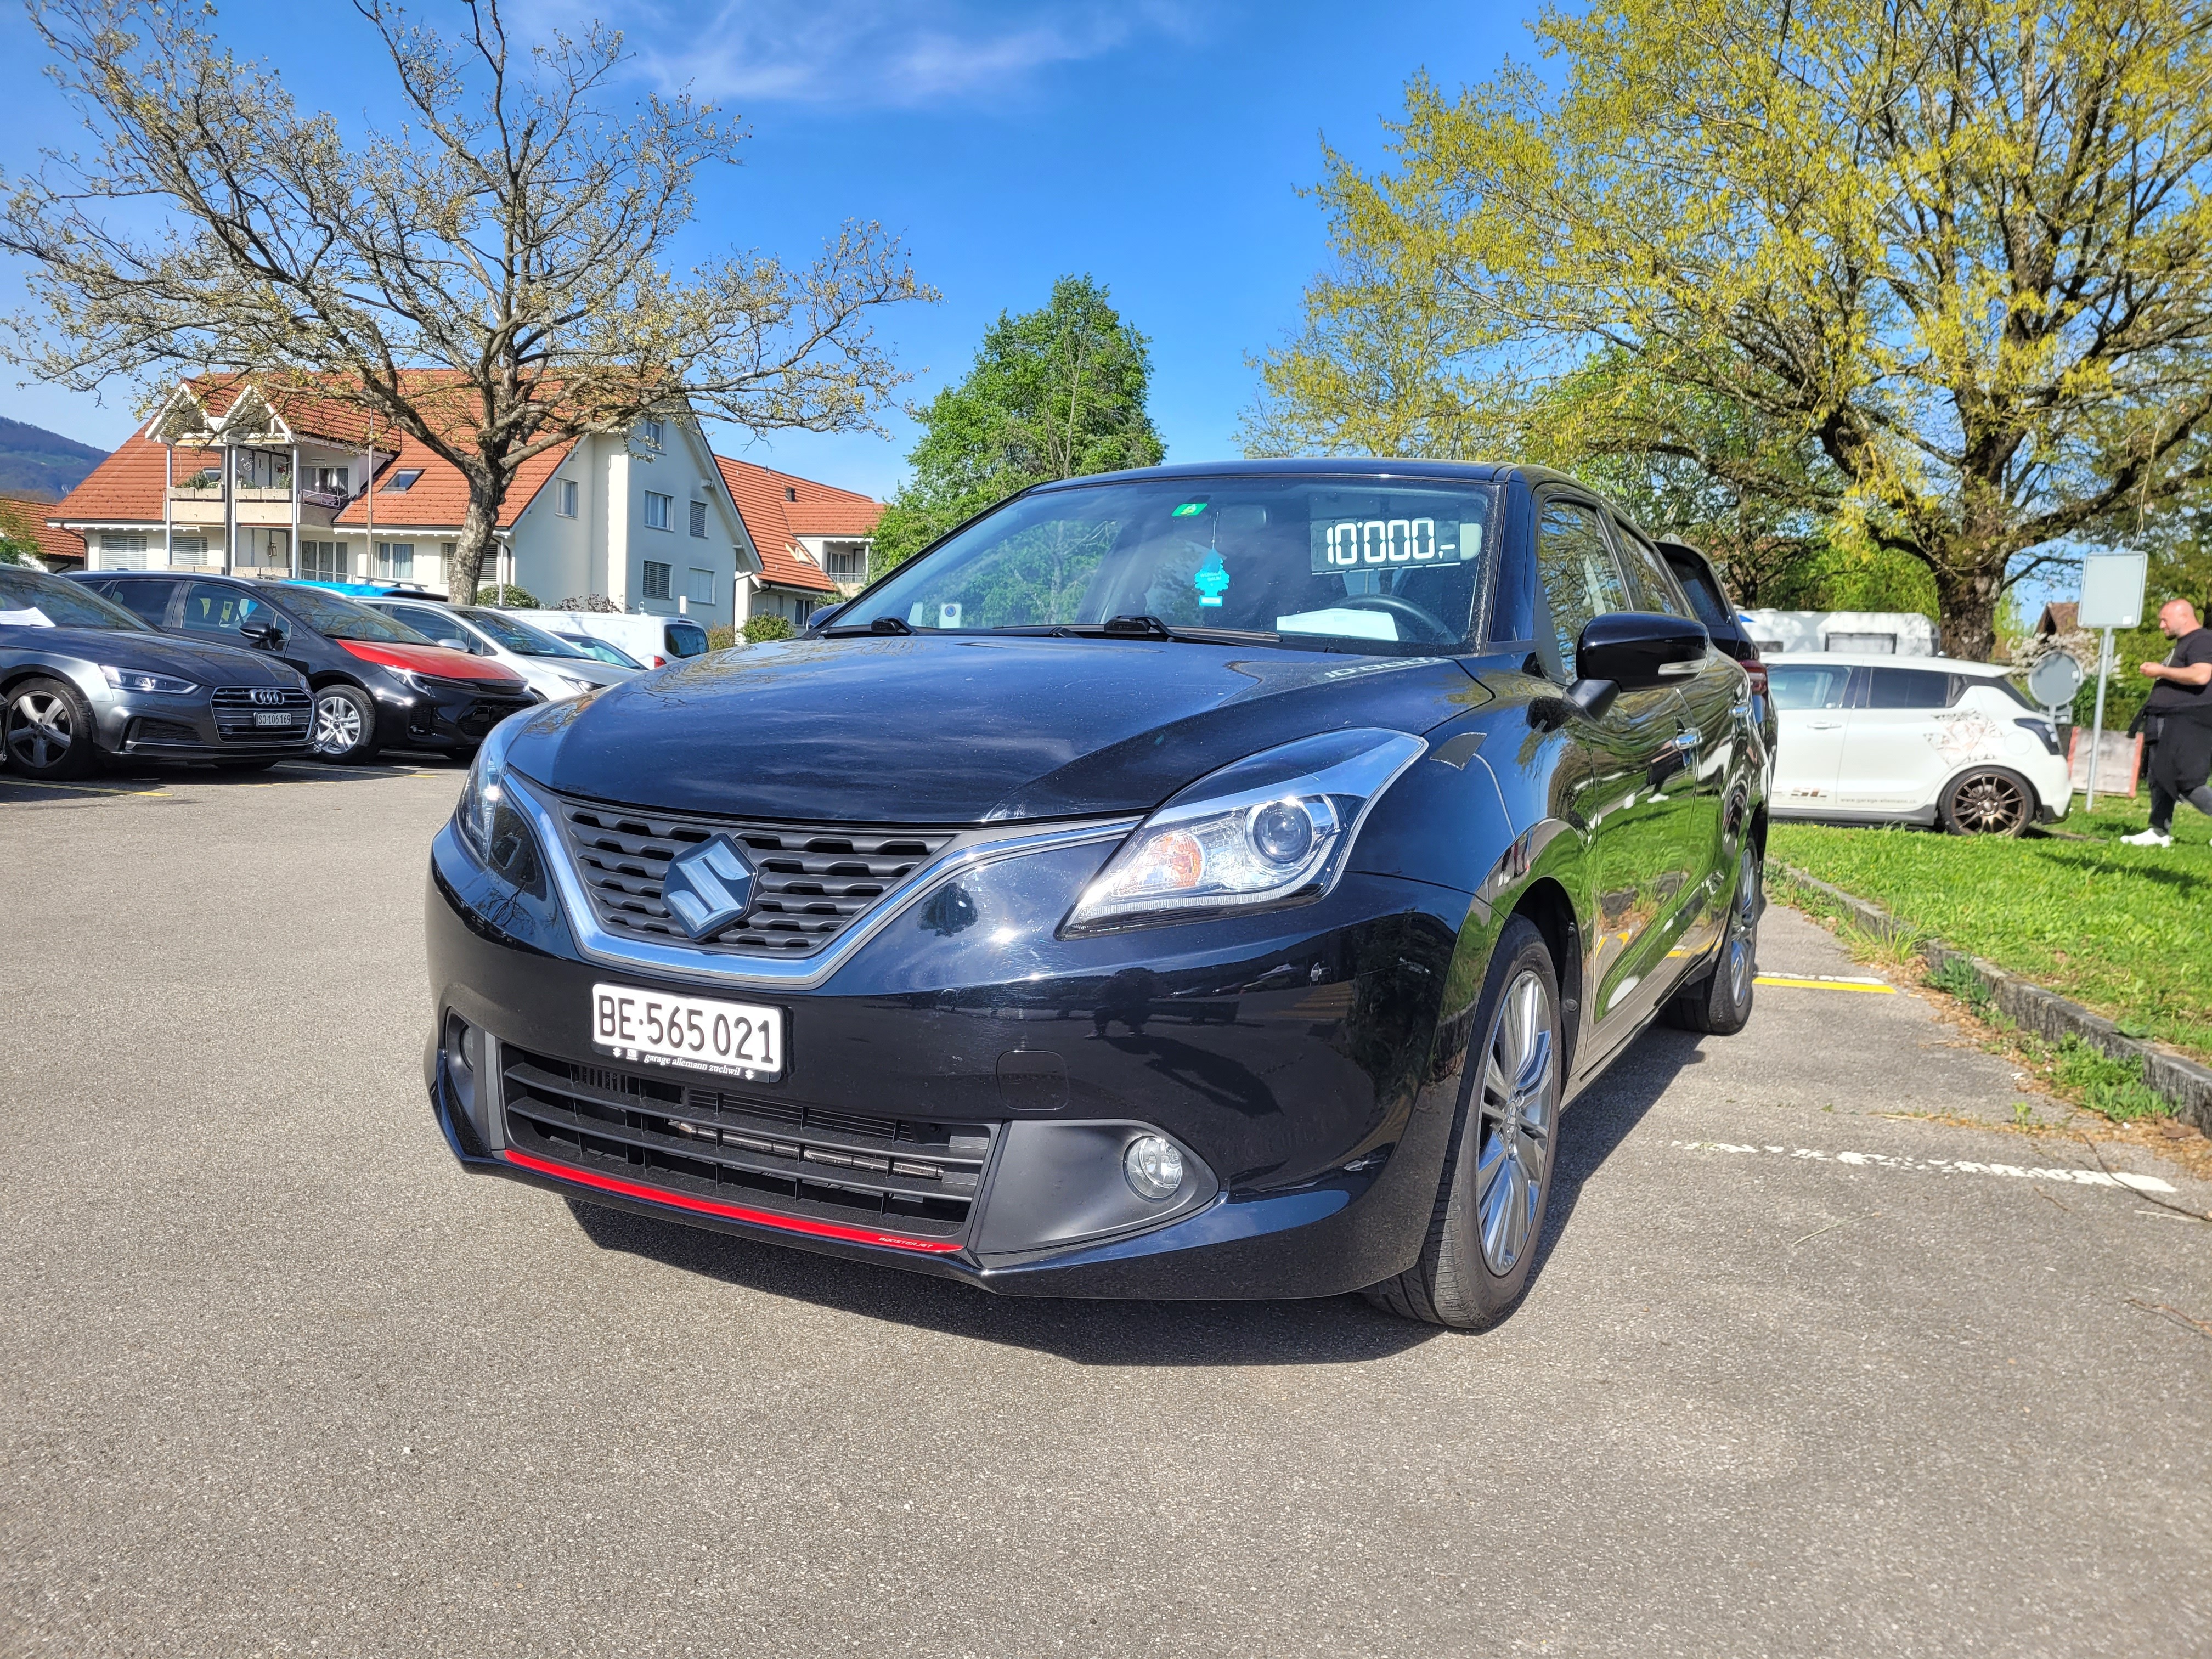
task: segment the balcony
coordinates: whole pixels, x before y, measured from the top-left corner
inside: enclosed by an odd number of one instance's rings
[[[302,489],[298,495],[301,504],[336,512],[343,509],[353,497],[343,491],[309,487]]]

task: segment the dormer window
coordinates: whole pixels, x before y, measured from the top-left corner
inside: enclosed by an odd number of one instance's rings
[[[390,481],[383,486],[380,493],[403,493],[410,490],[422,475],[422,469],[401,470],[393,474]]]
[[[788,485],[785,487],[785,500],[788,502],[796,502],[799,499],[796,486]]]

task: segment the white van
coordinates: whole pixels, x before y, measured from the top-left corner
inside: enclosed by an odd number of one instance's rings
[[[705,653],[709,648],[706,629],[689,617],[543,609],[514,609],[504,613],[556,635],[585,634],[611,641],[648,669]]]

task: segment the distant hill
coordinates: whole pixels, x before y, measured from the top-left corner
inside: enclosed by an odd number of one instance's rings
[[[76,487],[106,457],[106,452],[88,447],[34,425],[0,417],[0,493],[30,494],[57,501]]]

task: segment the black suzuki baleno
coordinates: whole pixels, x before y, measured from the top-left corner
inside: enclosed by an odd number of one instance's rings
[[[1750,1015],[1766,817],[1765,755],[1743,667],[1714,649],[1655,544],[1594,494],[1535,468],[1313,460],[1157,469],[1035,488],[972,521],[790,642],[716,653],[507,720],[484,744],[431,860],[428,945],[436,1017],[426,1066],[438,1121],[463,1164],[589,1202],[1033,1296],[1301,1298],[1360,1290],[1402,1315],[1479,1328],[1515,1304],[1538,1252],[1565,1104],[1655,1017],[1705,1033],[1735,1033]]]

